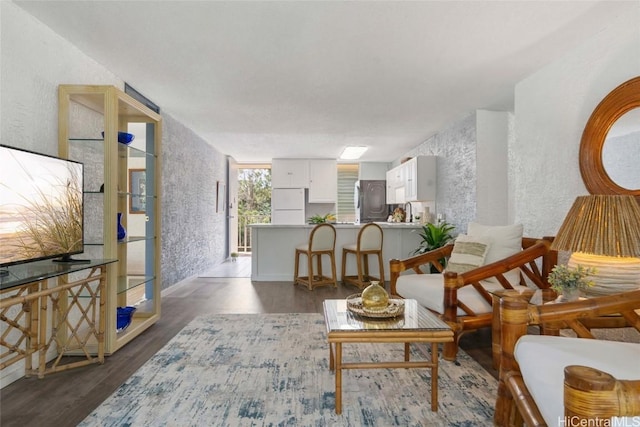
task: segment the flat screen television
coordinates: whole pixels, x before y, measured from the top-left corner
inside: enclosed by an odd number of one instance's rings
[[[0,144],[0,268],[33,261],[49,259],[60,262],[88,262],[90,261],[73,259],[72,255],[84,252],[83,240],[84,236],[83,163],[37,153]]]

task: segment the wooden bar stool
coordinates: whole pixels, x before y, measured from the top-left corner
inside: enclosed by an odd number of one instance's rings
[[[317,225],[313,228],[310,235],[308,244],[306,244],[296,247],[295,258],[294,285],[299,283],[304,284],[311,290],[317,286],[334,284],[332,285],[337,288],[337,279],[335,259],[335,248],[336,232],[334,226],[330,224],[325,223]],[[330,260],[332,277],[324,276],[322,272],[322,255],[327,255]],[[308,266],[308,276],[299,276],[299,265],[300,255],[306,255]],[[317,271],[314,272],[313,265],[313,258],[316,257],[316,263]]]
[[[361,289],[367,287],[372,280],[379,281],[384,287],[384,270],[382,257],[383,235],[383,230],[378,224],[370,223],[361,228],[358,234],[357,243],[343,246],[341,275],[343,284],[351,284]],[[357,275],[346,276],[346,263],[348,254],[355,254],[357,269]],[[369,275],[369,255],[377,255],[379,267],[379,277],[373,277]]]

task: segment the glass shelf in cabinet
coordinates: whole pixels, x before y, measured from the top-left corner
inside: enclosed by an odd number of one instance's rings
[[[68,138],[69,142],[104,142],[104,139],[102,138]]]
[[[138,193],[128,192],[118,192],[118,197],[125,197],[129,196],[140,197],[145,197],[151,199],[155,199],[156,197],[155,195]]]
[[[119,144],[118,149],[119,156],[123,158],[128,157],[145,157],[149,159],[153,159],[157,156],[155,154],[133,146],[123,144]]]
[[[155,276],[119,276],[117,282],[117,293],[121,294],[145,284],[155,279]]]
[[[155,236],[128,236],[121,240],[118,240],[118,244],[126,244],[136,242],[149,240],[153,240]]]

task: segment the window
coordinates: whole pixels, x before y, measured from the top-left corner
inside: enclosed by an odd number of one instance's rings
[[[337,213],[337,221],[342,222],[355,222],[355,217],[354,192],[355,183],[358,179],[359,170],[357,164],[338,164],[338,190]]]

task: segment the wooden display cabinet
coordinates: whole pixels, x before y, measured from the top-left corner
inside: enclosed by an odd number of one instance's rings
[[[91,258],[116,258],[119,262],[108,266],[109,270],[105,300],[106,312],[105,353],[113,353],[156,322],[160,316],[160,210],[161,116],[115,87],[90,85],[59,85],[59,156],[84,162],[85,256]],[[117,307],[136,306],[131,324],[122,331],[117,331]],[[135,138],[129,145],[118,142],[118,132],[134,133]],[[127,236],[118,240],[118,213]]]

